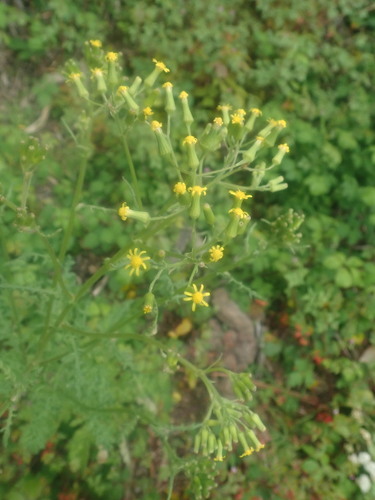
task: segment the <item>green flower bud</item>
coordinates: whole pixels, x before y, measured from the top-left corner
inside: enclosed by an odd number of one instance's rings
[[[183,114],[183,120],[187,127],[188,127],[188,129],[192,122],[193,123],[194,119],[190,110],[189,105],[187,98],[188,98],[188,93],[184,91],[182,91],[179,96],[181,102]]]
[[[167,113],[168,114],[169,114],[173,113],[176,109],[173,93],[173,87],[172,83],[168,82],[167,81],[164,85],[163,83],[163,88],[165,88],[166,96],[166,100],[165,109]]]
[[[203,212],[206,220],[209,225],[214,225],[215,221],[215,216],[212,210],[210,205],[208,203],[204,203],[203,208]]]
[[[137,75],[129,89],[129,93],[133,96],[137,93],[142,82],[142,78],[138,76]]]
[[[128,90],[128,87],[124,86],[120,86],[117,91],[117,92],[125,101],[132,112],[137,113],[139,112],[139,107],[130,94]]]

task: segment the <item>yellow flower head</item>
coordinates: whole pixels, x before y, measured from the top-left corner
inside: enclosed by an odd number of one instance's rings
[[[254,448],[251,447],[245,450],[245,452],[239,457],[242,458],[250,455],[255,452]]]
[[[142,253],[143,254],[147,253],[144,251],[138,251],[138,248],[133,249],[135,250],[130,250],[127,256],[127,257],[130,261],[130,263],[129,264],[125,266],[125,270],[130,268],[130,274],[131,276],[134,272],[138,277],[141,269],[147,269],[147,265],[144,263],[151,258],[146,256],[142,257]]]
[[[151,108],[151,107],[148,106],[143,109],[144,116],[150,116],[154,114]]]
[[[288,153],[290,152],[290,148],[289,148],[288,144],[284,143],[285,144],[280,144],[278,147],[278,149],[281,151],[285,151],[283,152]]]
[[[229,210],[229,213],[233,213],[234,216],[240,219],[243,219],[249,217],[249,214],[241,209],[242,208],[236,207],[238,208],[233,208]]]
[[[258,445],[255,451],[258,452],[265,447],[265,445],[261,443],[261,444]]]
[[[75,80],[79,80],[81,78],[82,74],[78,72],[76,73],[70,73],[68,76],[69,79],[74,81]]]
[[[92,69],[91,70],[91,71],[94,77],[95,76],[102,76],[103,74],[103,70],[99,68],[94,68]]]
[[[196,196],[206,195],[207,189],[207,187],[203,187],[196,185],[197,186],[189,187],[188,190],[190,193],[191,191],[192,196],[198,195]]]
[[[271,118],[272,119],[268,119],[267,121],[270,125],[274,126],[278,125],[278,121]]]
[[[243,109],[241,108],[236,110],[236,114],[237,114],[244,117],[246,115],[246,111]]]
[[[112,52],[108,52],[105,57],[107,61],[112,62],[113,62],[117,61],[118,57],[118,53]]]
[[[183,141],[183,145],[188,144],[196,144],[198,140],[198,139],[191,135],[187,135]]]
[[[166,72],[166,73],[170,72],[170,68],[169,70],[164,63],[155,59],[153,59],[153,63],[154,62],[156,67],[162,71]]]
[[[245,200],[252,197],[252,195],[246,195],[243,191],[239,190],[235,191],[230,190],[229,193],[234,196],[238,199],[241,200]]]
[[[219,245],[215,245],[217,246],[213,246],[209,249],[210,257],[210,261],[212,262],[216,262],[222,259],[224,254],[224,247],[223,247]]]
[[[128,214],[129,208],[125,202],[124,202],[118,210],[118,214],[123,221],[127,220],[127,216]]]
[[[285,120],[278,120],[277,123],[278,126],[282,128],[284,128],[288,125],[287,124]]]
[[[95,47],[96,48],[101,48],[102,46],[102,42],[99,40],[90,40],[89,42],[91,46]]]
[[[231,123],[234,124],[238,124],[242,125],[244,121],[244,116],[238,113],[235,113],[231,115]]]
[[[129,87],[121,85],[123,86],[119,86],[117,90],[117,94],[125,94],[128,90],[128,88]]]
[[[179,95],[179,98],[182,99],[187,99],[188,95],[189,95],[186,91],[182,91]]]
[[[167,82],[163,84],[162,87],[165,88],[172,88],[173,86],[174,85],[170,82]]]
[[[151,127],[153,131],[157,131],[161,129],[162,125],[162,123],[155,120],[151,122]]]
[[[152,311],[152,306],[147,304],[147,306],[146,304],[143,308],[143,313],[146,315],[151,313]]]
[[[220,117],[216,117],[215,119],[214,117],[213,123],[218,126],[221,127],[223,124],[223,119]]]
[[[192,311],[194,312],[196,308],[197,305],[205,306],[208,307],[208,303],[204,300],[206,296],[207,297],[210,296],[210,292],[203,292],[204,288],[203,284],[201,285],[200,286],[199,291],[195,284],[192,284],[194,292],[185,291],[184,293],[187,297],[182,300],[187,301],[192,301]]]
[[[226,105],[221,105],[217,106],[217,110],[226,111],[228,111],[232,109],[233,108],[229,105],[225,104]]]
[[[186,193],[186,184],[183,182],[178,182],[174,185],[173,192],[179,195],[182,195]]]
[[[257,116],[261,116],[262,115],[262,111],[257,108],[252,108],[251,107],[250,112],[253,114]]]

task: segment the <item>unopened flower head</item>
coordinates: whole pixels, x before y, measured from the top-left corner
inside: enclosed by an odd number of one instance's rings
[[[248,195],[244,192],[238,189],[239,190],[235,191],[230,190],[229,193],[239,200],[245,200],[252,197],[252,195]]]
[[[190,95],[185,91],[182,91],[179,95],[179,98],[182,99],[188,99],[186,98]]]
[[[278,147],[278,149],[281,151],[285,151],[283,152],[288,153],[290,152],[290,148],[289,148],[288,144],[284,143],[285,144],[280,144]]]
[[[231,122],[232,124],[236,124],[243,125],[244,121],[244,115],[242,115],[238,113],[235,113],[231,115]]]
[[[245,117],[246,113],[247,112],[243,109],[241,108],[236,110],[236,114],[241,115],[239,116]]]
[[[123,202],[121,206],[118,210],[118,214],[123,221],[126,221],[127,219],[128,213],[130,209],[129,208],[125,202]]]
[[[150,116],[154,114],[154,112],[153,112],[151,107],[149,106],[148,106],[143,109],[143,113],[145,117],[148,116]]]
[[[183,145],[189,144],[187,145],[196,144],[198,140],[198,139],[191,135],[189,135],[185,137],[183,141]]]
[[[73,81],[76,81],[80,79],[82,75],[80,72],[76,72],[74,73],[70,73],[68,76],[69,79]]]
[[[102,46],[102,42],[100,40],[96,39],[97,40],[90,40],[89,42],[91,46],[97,48],[101,48]]]
[[[123,85],[118,87],[117,92],[120,95],[125,95],[127,93],[128,89],[128,87]]]
[[[255,452],[255,449],[251,447],[250,447],[246,449],[242,455],[240,455],[240,458],[245,458],[243,457],[249,456]]]
[[[210,255],[210,261],[212,262],[216,262],[222,259],[224,255],[224,247],[223,247],[219,245],[215,245],[217,246],[212,246],[209,251]]]
[[[257,116],[261,116],[262,115],[262,111],[257,108],[252,108],[251,107],[250,112],[253,114]]]
[[[143,256],[141,255],[146,254],[146,251],[139,251],[138,248],[133,249],[135,250],[130,250],[127,256],[127,257],[130,261],[130,262],[126,267],[125,265],[125,269],[130,269],[130,274],[131,276],[134,272],[138,277],[141,269],[146,270],[147,266],[145,262],[151,258],[147,256]]]
[[[232,106],[225,104],[223,105],[221,105],[217,106],[217,110],[224,111],[230,111],[232,108]]]
[[[277,126],[282,127],[280,128],[285,128],[287,125],[286,121],[284,120],[278,120],[277,122]]]
[[[164,88],[173,88],[173,84],[170,82],[166,82],[161,86]]]
[[[192,196],[197,196],[206,195],[207,189],[207,187],[202,187],[198,185],[191,187],[188,188],[188,190]]]
[[[152,124],[150,124],[153,131],[161,131],[162,123],[155,120],[150,123]]]
[[[208,303],[205,301],[205,297],[211,296],[209,292],[204,292],[204,286],[205,285],[201,284],[199,290],[195,284],[192,285],[193,289],[193,292],[185,291],[184,294],[188,297],[184,298],[184,301],[191,301],[192,303],[192,311],[194,312],[196,308],[197,305],[204,306],[208,307]]]
[[[114,52],[108,52],[105,57],[107,61],[112,62],[114,62],[118,60],[118,53]]]
[[[213,121],[214,125],[219,126],[217,127],[221,127],[223,124],[223,119],[220,117],[215,117]]]
[[[257,136],[256,137],[256,142],[260,143],[264,143],[263,142],[265,139],[266,138],[260,135],[259,135]]]
[[[234,215],[236,218],[240,219],[244,219],[250,216],[249,215],[249,214],[238,207],[234,208],[233,207],[230,211],[229,209],[229,213]]]
[[[185,194],[187,189],[186,186],[187,185],[183,182],[177,182],[174,186],[173,190],[175,194],[181,195]]]
[[[162,72],[166,72],[166,73],[170,72],[170,70],[163,62],[159,61],[154,58],[153,61],[155,63],[155,67],[157,68]]]
[[[95,68],[91,69],[91,71],[94,77],[104,76],[103,75],[103,70],[100,68]]]

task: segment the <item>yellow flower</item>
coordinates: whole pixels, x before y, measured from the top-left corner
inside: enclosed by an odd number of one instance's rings
[[[117,90],[117,93],[120,94],[124,95],[128,90],[128,88],[129,87],[121,85],[123,86],[119,86]]]
[[[173,192],[179,195],[182,195],[186,193],[186,184],[183,182],[178,182],[174,185]]]
[[[224,252],[224,247],[220,246],[221,245],[215,245],[217,246],[212,246],[209,251],[210,255],[210,261],[212,262],[216,262],[223,258]]]
[[[198,186],[189,187],[188,190],[192,195],[193,196],[198,195],[196,196],[206,195],[207,189],[207,187],[203,187],[196,185]]]
[[[127,216],[129,211],[129,208],[125,202],[124,202],[118,210],[118,214],[123,221],[125,221],[127,220]]]
[[[280,144],[278,147],[278,149],[281,151],[285,151],[283,152],[288,153],[290,152],[290,148],[289,148],[288,144],[284,143],[285,144]]]
[[[233,213],[234,216],[239,219],[243,219],[248,217],[249,215],[249,214],[241,209],[242,208],[236,207],[238,208],[231,208],[233,209],[229,210],[229,213]]]
[[[183,91],[179,94],[179,98],[181,99],[185,99],[187,98],[189,94],[185,91]]]
[[[231,115],[231,123],[234,124],[238,124],[242,125],[244,121],[244,116],[238,113],[236,113]]]
[[[143,313],[146,315],[151,313],[152,311],[152,306],[150,305],[145,305],[143,308]]]
[[[262,111],[257,108],[251,108],[250,111],[252,113],[257,116],[258,116],[262,115]]]
[[[170,72],[170,71],[163,62],[159,61],[158,61],[155,59],[153,59],[153,61],[158,69],[167,73]]]
[[[154,114],[151,108],[151,107],[148,106],[143,109],[144,116],[150,116]]]
[[[68,75],[68,78],[73,81],[76,81],[80,79],[82,75],[82,74],[78,72],[76,73],[72,73]]]
[[[220,117],[216,117],[215,119],[214,117],[213,123],[218,126],[221,127],[223,124],[223,119]]]
[[[232,109],[233,108],[229,105],[225,104],[226,105],[221,105],[217,106],[217,110],[226,111],[228,111]]]
[[[237,114],[244,117],[246,115],[246,111],[244,109],[240,108],[241,109],[237,109],[236,114]]]
[[[173,86],[174,85],[170,82],[167,82],[163,84],[162,87],[165,88],[172,88]]]
[[[258,445],[255,451],[258,452],[265,447],[265,445],[261,443],[261,444]]]
[[[151,127],[153,131],[159,131],[161,129],[162,125],[162,123],[155,120],[151,122]]]
[[[145,256],[143,257],[141,256],[147,252],[143,251],[138,251],[138,248],[133,249],[135,250],[130,250],[127,256],[127,257],[130,261],[130,263],[129,264],[125,266],[125,270],[130,268],[130,274],[131,276],[134,272],[138,277],[141,269],[147,269],[147,267],[145,263],[145,261],[150,260],[150,257]]]
[[[94,77],[95,76],[102,76],[103,74],[103,70],[99,68],[94,68],[92,69],[91,70],[91,71]]]
[[[205,286],[201,285],[199,289],[199,291],[195,284],[192,285],[194,290],[195,291],[191,292],[185,291],[184,294],[188,296],[182,300],[187,301],[192,301],[192,311],[194,312],[196,308],[197,305],[205,306],[208,307],[208,303],[204,300],[206,296],[207,297],[210,296],[210,292],[203,292]]]
[[[250,455],[255,452],[254,448],[251,447],[245,450],[245,452],[239,457],[242,458]]]
[[[287,124],[285,120],[278,120],[277,123],[278,126],[282,128],[284,128],[288,125]]]
[[[187,135],[183,141],[183,145],[188,144],[196,144],[198,140],[198,139],[191,135],[188,136]]]
[[[117,61],[118,57],[118,53],[112,52],[108,52],[105,57],[107,61],[112,62],[113,62]]]
[[[252,197],[252,195],[246,195],[243,191],[239,190],[235,191],[230,190],[229,193],[234,196],[238,199],[241,200],[245,200]]]
[[[90,40],[89,42],[91,46],[98,48],[101,48],[102,46],[102,42],[99,40]]]

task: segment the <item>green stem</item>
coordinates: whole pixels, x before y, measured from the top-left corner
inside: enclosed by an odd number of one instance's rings
[[[129,168],[135,193],[136,199],[137,208],[142,210],[142,204],[138,182],[136,173],[134,165],[131,154],[129,149],[128,142],[126,137],[126,133],[124,130],[120,120],[116,114],[114,118],[120,133],[121,140],[124,151]]]
[[[22,188],[21,203],[21,208],[24,212],[26,210],[27,200],[30,188],[33,172],[32,170],[29,170],[24,173],[24,175]]]

